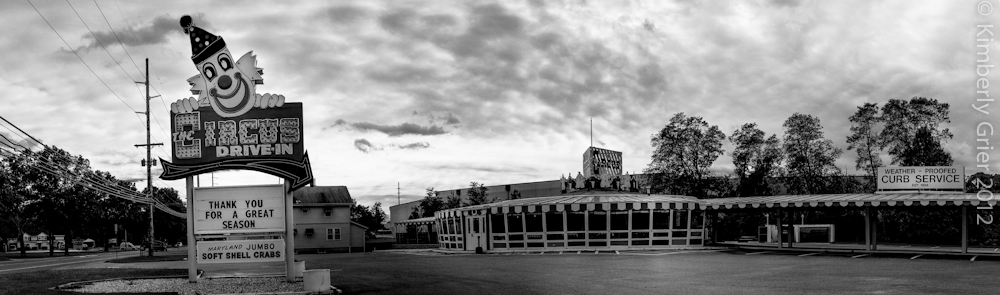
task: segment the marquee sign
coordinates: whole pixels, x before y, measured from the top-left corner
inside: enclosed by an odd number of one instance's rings
[[[219,187],[194,188],[194,234],[240,233],[281,232],[285,230],[284,221],[285,214],[284,206],[285,202],[282,184],[263,186]]]
[[[880,167],[877,171],[877,189],[881,190],[886,189],[903,189],[916,190],[927,189],[964,190],[965,178],[964,166],[914,166],[912,167]]]
[[[584,175],[586,177],[601,175],[608,175],[617,176],[622,174],[622,153],[617,151],[610,150],[594,147],[589,147],[583,155]]]
[[[186,16],[181,19],[181,25],[191,40],[193,54],[192,59],[199,73],[187,80],[195,97],[181,99],[171,104],[171,129],[172,163],[161,160],[164,170],[160,178],[167,180],[173,180],[219,170],[241,169],[258,171],[289,179],[292,191],[313,181],[311,170],[304,144],[302,103],[286,103],[284,95],[256,93],[256,85],[263,84],[262,69],[256,67],[256,56],[249,52],[235,61],[223,38],[212,34],[194,25],[190,18]]]
[[[285,252],[284,241],[279,239],[266,239],[262,240],[246,240],[224,241],[199,241],[197,244],[197,263],[239,263],[262,262],[279,262],[284,261],[286,253]]]

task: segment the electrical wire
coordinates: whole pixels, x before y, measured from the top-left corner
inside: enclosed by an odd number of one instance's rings
[[[85,66],[112,94],[134,113],[136,110],[127,103],[98,75],[96,73],[82,58],[76,50],[71,46],[67,42],[33,4],[30,0],[28,0],[29,5],[31,5],[36,12],[50,28],[63,42],[67,47]],[[142,124],[142,119],[137,117],[137,118]]]

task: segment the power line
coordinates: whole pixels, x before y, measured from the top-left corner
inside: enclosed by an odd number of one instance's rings
[[[79,175],[72,171],[63,171],[62,166],[49,159],[39,157],[35,158],[38,165],[33,166],[40,171],[61,177],[68,178],[66,174],[72,175],[78,178],[74,183],[82,183],[89,188],[94,189],[95,191],[135,202],[146,204],[151,204],[162,211],[175,216],[186,219],[186,214],[175,211],[156,200],[133,190],[127,190],[117,185],[102,177],[96,177],[96,174]],[[0,115],[2,120],[19,131],[24,134],[13,133],[25,139],[25,135],[44,147],[48,148],[48,146],[22,130],[16,125],[10,122]],[[16,143],[5,136],[0,134],[4,139],[23,148],[25,152],[30,152],[31,150]],[[0,149],[0,152],[5,152],[15,156],[17,153]],[[5,143],[3,144],[9,146],[15,151],[19,150]],[[63,158],[72,162],[73,158]],[[59,156],[59,154],[53,154],[53,156]],[[3,126],[9,130],[9,127]]]
[[[89,27],[75,8],[68,0],[65,1],[71,8],[75,14],[81,21],[94,39],[122,71],[131,81],[135,83],[135,79],[130,75],[113,56],[107,48],[103,43]],[[134,83],[133,84],[137,89],[141,96],[148,97],[148,94],[143,93],[141,89]],[[160,130],[166,135],[163,125],[156,119],[157,124],[160,126]],[[111,30],[120,44],[124,50],[124,45],[122,45],[120,40],[117,36],[112,27]],[[130,54],[125,50],[125,53],[131,58]],[[138,70],[138,68],[133,59],[132,61]],[[140,76],[145,77],[140,70]],[[108,23],[109,27],[111,27],[109,22]],[[103,12],[101,12],[102,16],[103,18]],[[98,9],[100,10],[99,4]],[[105,19],[107,23],[107,19],[105,18]],[[96,0],[94,3],[96,4]]]
[[[63,42],[85,66],[105,87],[117,98],[124,104],[134,113],[135,109],[133,108],[126,102],[88,65],[76,51],[58,32],[51,24],[29,0],[28,2],[33,8],[36,12],[50,28]],[[136,118],[141,122],[141,118]]]
[[[129,59],[142,77],[146,78],[142,71],[138,66],[127,50],[110,23],[103,12],[98,3],[94,0],[93,2],[98,9],[104,19],[118,42],[120,46],[129,58]]]
[[[138,46],[143,53],[144,57],[148,59],[149,57],[144,48],[146,47],[140,42],[133,29],[131,25],[128,21],[119,5],[116,0],[114,2],[123,20],[126,24],[128,31],[137,42],[140,45]],[[154,85],[153,89],[160,97],[161,103],[166,111],[170,110],[166,105],[162,95]],[[154,73],[150,75],[157,76],[157,82],[163,87],[162,83],[159,78],[155,73],[155,69],[150,71]]]

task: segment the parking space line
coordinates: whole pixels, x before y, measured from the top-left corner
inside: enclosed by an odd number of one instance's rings
[[[563,251],[559,251],[559,254],[562,255],[563,253]]]
[[[577,251],[577,254],[581,254],[581,251]]]
[[[933,246],[935,247],[931,247],[931,249],[936,249],[941,247],[939,246]]]
[[[871,255],[869,254],[859,254],[861,255],[857,255],[850,257],[853,258],[860,258],[865,257]]]
[[[617,254],[619,254],[621,253],[617,250],[615,250],[616,255]]]
[[[594,254],[599,254],[599,250],[595,250]]]
[[[909,259],[913,260],[916,259],[924,255],[925,254],[920,254],[915,256],[914,256]]]
[[[970,259],[970,262],[974,262],[975,260],[978,256],[978,255],[974,256]]]
[[[814,252],[816,253],[809,253],[798,255],[800,257],[810,256],[820,254],[819,252]]]
[[[545,251],[543,251],[538,254],[542,255],[540,254],[545,254]]]
[[[770,251],[761,251],[759,252],[755,252],[747,253],[744,255],[755,255],[759,254],[770,253]]]

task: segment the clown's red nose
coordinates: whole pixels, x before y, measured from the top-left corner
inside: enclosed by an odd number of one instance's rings
[[[220,88],[225,89],[223,90],[230,88],[232,85],[232,80],[228,75],[225,75],[221,76],[218,84]]]

